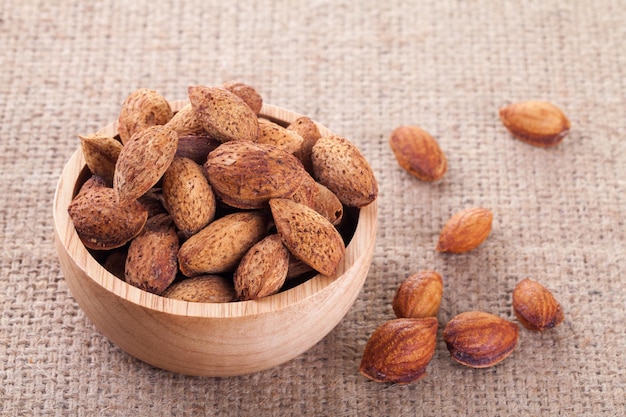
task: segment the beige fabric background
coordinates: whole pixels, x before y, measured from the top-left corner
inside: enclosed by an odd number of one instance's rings
[[[132,1],[4,0],[0,6],[0,412],[5,416],[177,415],[490,416],[619,416],[625,414],[626,195],[626,3],[622,0],[491,1],[483,0],[404,1],[244,0]],[[184,98],[188,84],[215,84],[234,79],[253,84],[268,102],[306,114],[355,142],[371,162],[380,184],[380,226],[374,258],[364,289],[343,321],[321,342],[291,362],[264,372],[235,378],[201,378],[179,375],[153,368],[130,357],[100,335],[74,301],[63,278],[52,242],[51,203],[59,172],[78,144],[77,134],[93,132],[116,118],[121,101],[135,88],[150,87],[172,100]],[[438,345],[426,378],[408,386],[377,384],[362,377],[357,370],[366,340],[376,327],[393,316],[390,302],[399,283],[409,274],[428,267],[439,271],[445,280]],[[567,320],[558,328],[540,335],[522,329],[518,349],[501,365],[480,371],[452,362],[441,337],[443,325],[457,313],[477,308],[513,319],[510,294],[516,282],[525,277],[536,278],[552,289],[563,305]],[[513,101],[537,98],[554,101],[569,115],[573,129],[563,144],[553,149],[536,149],[511,138],[498,121],[497,108]],[[391,131],[400,124],[417,124],[431,132],[449,157],[449,171],[442,181],[430,185],[410,177],[397,166],[386,141]],[[475,205],[491,208],[495,213],[493,233],[477,251],[447,257],[433,251],[440,227],[455,210]]]

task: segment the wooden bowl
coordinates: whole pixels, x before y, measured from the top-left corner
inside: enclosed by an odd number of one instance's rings
[[[129,354],[151,365],[177,373],[206,376],[228,376],[252,373],[276,366],[292,359],[309,349],[328,334],[348,312],[363,286],[373,255],[377,223],[377,201],[356,211],[356,226],[345,255],[334,276],[317,275],[292,288],[260,300],[225,303],[198,303],[169,299],[146,292],[128,284],[108,272],[82,244],[67,213],[68,205],[88,173],[80,147],[72,156],[64,168],[57,186],[53,206],[55,242],[63,274],[76,301],[101,333]],[[286,125],[298,118],[299,114],[272,105],[264,105],[260,115]],[[102,133],[112,136],[117,135],[117,121],[102,129]],[[172,102],[172,109],[179,110],[186,101]],[[319,125],[322,134],[333,133]]]

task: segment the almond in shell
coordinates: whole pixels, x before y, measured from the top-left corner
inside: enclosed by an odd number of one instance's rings
[[[301,184],[306,173],[298,159],[284,150],[272,145],[241,141],[232,141],[223,144],[210,153],[204,166],[210,183],[218,197],[230,206],[245,209],[265,207],[271,198],[291,197]]]
[[[234,271],[241,259],[251,247],[265,236],[267,231],[267,217],[259,211],[247,211],[228,214],[213,221],[200,231],[192,236],[181,245],[178,255],[179,270],[186,276],[195,276],[203,274],[216,274]]]
[[[281,288],[286,280],[289,264],[289,252],[282,242],[280,237],[276,234],[272,234],[267,236],[250,248],[240,262],[234,274],[233,280],[235,289],[239,300],[248,300],[257,299],[277,293]]]
[[[311,159],[312,148],[321,136],[321,134],[317,125],[312,119],[306,116],[299,117],[286,127],[289,130],[297,133],[304,139],[299,149],[295,154],[302,162],[307,172],[312,173],[313,169]]]
[[[79,136],[82,150],[87,166],[92,173],[103,178],[110,187],[113,183],[113,179],[116,163],[123,146],[119,141],[111,137],[98,133],[85,136]]]
[[[279,234],[284,244],[293,255],[322,274],[331,275],[335,272],[338,265],[345,253],[345,245],[342,237],[334,226],[323,216],[307,206],[288,199],[272,199],[269,203],[274,221]]]
[[[199,121],[206,132],[216,139],[222,142],[235,140],[256,141],[259,134],[259,127],[257,115],[239,96],[224,88],[219,87],[189,86],[188,91],[189,99]]]
[[[206,133],[204,129],[196,115],[191,103],[188,103],[173,115],[173,117],[165,124],[170,128],[177,133],[179,137],[188,136],[204,135]]]
[[[343,205],[336,195],[326,187],[316,181],[306,172],[302,183],[291,198],[295,201],[309,206],[329,220],[332,224],[336,226],[340,224],[343,217]]]
[[[123,144],[127,143],[131,137],[151,126],[158,125],[164,125],[172,118],[173,114],[171,107],[167,100],[157,92],[153,90],[145,88],[140,88],[131,93],[124,101],[121,108],[118,120],[118,129],[120,138]]]
[[[258,115],[261,111],[263,103],[262,96],[257,92],[255,88],[248,84],[241,82],[233,81],[223,83],[222,87],[228,90],[233,93],[239,97],[251,108],[254,113]]]
[[[152,126],[136,134],[124,147],[120,153],[116,165],[113,186],[120,201],[128,201],[137,199],[145,193],[158,182],[170,165],[175,155],[178,143],[178,137],[175,132],[165,126]]]
[[[289,153],[294,154],[300,150],[304,139],[296,132],[289,130],[269,120],[263,118],[259,118],[259,137],[255,142],[274,145],[284,150]]]
[[[108,250],[122,246],[140,233],[147,220],[147,210],[142,204],[135,200],[127,202],[119,202],[113,189],[97,183],[98,179],[88,183],[71,202],[68,208],[68,213],[83,244],[89,249],[102,250]]]
[[[355,207],[363,207],[375,200],[378,194],[378,185],[372,169],[362,153],[353,143],[342,137],[335,135],[321,137],[313,146],[311,156],[314,175],[315,179],[334,193],[344,205]]]
[[[224,303],[237,301],[236,293],[231,279],[216,275],[202,275],[196,277],[183,279],[172,284],[163,292],[162,296],[173,299],[191,302],[216,303]]]
[[[204,174],[203,168],[190,159],[175,157],[163,177],[162,188],[164,203],[174,222],[179,231],[187,238],[196,233],[214,219],[216,210],[216,199],[212,189]]]
[[[174,280],[178,271],[177,262],[177,255],[179,247],[179,240],[172,219],[167,214],[160,214],[149,219],[141,233],[132,240],[129,246],[125,266],[125,279],[127,283],[146,291],[156,294],[161,294]]]

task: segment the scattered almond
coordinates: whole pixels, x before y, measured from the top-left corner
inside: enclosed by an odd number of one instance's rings
[[[387,321],[376,329],[370,337],[365,347],[359,369],[360,373],[373,381],[402,384],[407,384],[423,378],[426,374],[426,369],[435,352],[438,323],[437,319],[433,317],[425,318],[399,318]]]
[[[118,121],[118,129],[120,138],[123,144],[127,143],[131,137],[151,126],[160,125],[164,125],[172,118],[173,114],[170,104],[165,98],[155,91],[147,88],[140,88],[131,93],[125,100],[121,109]]]
[[[443,293],[443,282],[442,278],[436,271],[425,270],[414,274],[405,279],[398,288],[394,297],[392,304],[394,312],[398,318],[411,318],[436,317],[438,313]]]
[[[389,139],[389,143],[392,150],[399,165],[410,174],[424,181],[434,181],[443,177],[447,170],[447,159],[436,140],[426,131],[416,126],[402,126],[395,129],[392,133]]]
[[[456,213],[445,224],[440,234],[436,250],[440,252],[459,253],[470,251],[474,249],[484,242],[491,232],[492,227],[493,213],[489,210],[485,208],[467,208]]]
[[[464,365],[475,368],[483,368],[492,366],[502,361],[512,353],[517,344],[519,329],[515,323],[492,314],[480,311],[469,311],[457,315],[448,322],[444,330],[443,336],[447,347],[453,359]]]
[[[569,132],[570,128],[570,122],[564,113],[558,107],[551,103],[546,101],[525,101],[512,104],[500,109],[499,114],[501,120],[504,125],[515,137],[524,142],[539,147],[551,147],[559,144]]]
[[[527,278],[519,281],[513,292],[513,307],[515,315],[522,325],[528,329],[542,331],[553,328],[559,324],[564,320],[564,315],[561,306],[550,291],[538,282]]]

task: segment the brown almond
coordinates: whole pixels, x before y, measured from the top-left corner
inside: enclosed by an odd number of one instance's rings
[[[433,317],[425,318],[399,318],[387,321],[377,328],[370,337],[365,347],[359,369],[362,375],[374,381],[401,384],[407,384],[423,378],[426,374],[426,369],[435,352],[438,323],[437,319]]]
[[[570,127],[570,122],[562,110],[550,102],[533,100],[529,101],[518,102],[504,107],[499,110],[499,115],[502,122],[512,135],[518,139],[533,146],[542,147],[548,147],[555,146],[562,142],[565,136],[569,133]]]
[[[440,234],[438,243],[435,250],[439,252],[458,253],[466,252],[474,249],[484,242],[491,232],[492,226],[493,214],[489,209],[472,207],[462,210],[453,215],[445,224]]]
[[[312,119],[306,116],[301,116],[288,125],[287,129],[300,135],[304,139],[299,149],[295,154],[301,161],[308,173],[313,173],[313,169],[311,159],[312,148],[321,136],[321,134],[317,125]]]
[[[303,142],[303,138],[297,133],[287,129],[267,119],[259,118],[259,136],[256,143],[270,144],[280,148],[291,154],[298,152]]]
[[[239,300],[252,300],[268,296],[276,293],[280,290],[284,283],[287,275],[289,264],[289,252],[282,242],[280,236],[273,234],[267,236],[250,248],[241,260],[234,274],[233,280],[235,289]]]
[[[195,111],[189,102],[173,115],[173,117],[165,124],[170,128],[177,133],[178,137],[189,136],[207,135],[197,116]]]
[[[102,177],[106,182],[108,186],[112,186],[115,167],[116,163],[123,146],[118,140],[100,133],[97,133],[85,136],[79,136],[82,150],[87,166],[92,174]]]
[[[342,237],[334,226],[325,218],[314,210],[304,205],[289,199],[271,199],[269,204],[276,227],[283,242],[292,254],[319,272],[326,275],[332,275],[345,253],[345,246]]]
[[[405,279],[398,288],[394,297],[392,304],[394,312],[398,318],[411,318],[436,317],[438,313],[443,293],[443,282],[442,278],[436,271],[425,270],[416,273]]]
[[[291,197],[302,183],[305,172],[300,162],[292,155],[277,147],[272,145],[241,141],[232,141],[223,144],[210,153],[204,166],[210,183],[218,197],[231,206],[244,209],[266,207],[268,199],[282,197]]]
[[[263,103],[262,96],[257,92],[255,88],[248,84],[241,82],[231,81],[223,84],[222,87],[228,90],[233,93],[239,97],[251,108],[254,113],[258,115],[261,111]]]
[[[475,368],[483,368],[495,365],[503,360],[512,353],[517,344],[519,329],[515,323],[492,314],[480,311],[469,311],[457,315],[448,322],[444,330],[443,336],[447,347],[453,359],[464,365]]]
[[[298,203],[304,204],[321,214],[335,226],[341,223],[343,216],[343,205],[336,195],[326,187],[315,181],[308,173],[304,173],[303,182],[291,198]]]
[[[237,301],[236,293],[233,284],[231,280],[217,275],[203,275],[178,281],[169,286],[163,293],[162,296],[168,298],[191,302],[214,303],[224,303]]]
[[[137,201],[119,202],[113,189],[102,186],[88,185],[73,199],[68,208],[68,213],[83,244],[89,249],[102,250],[108,250],[122,246],[140,233],[147,220],[147,211],[143,205]]]
[[[371,167],[359,149],[351,141],[336,135],[331,135],[320,138],[313,147],[311,156],[314,174],[314,178],[333,192],[343,204],[353,207],[363,207],[375,200],[378,194],[378,185]]]
[[[165,126],[151,126],[134,135],[121,151],[116,164],[113,186],[120,201],[128,201],[137,199],[144,194],[158,182],[169,166],[175,155],[178,143],[178,137],[175,132]]]
[[[132,240],[129,246],[125,266],[125,279],[127,283],[146,291],[156,294],[161,294],[174,280],[178,271],[177,264],[177,255],[179,247],[179,242],[176,230],[170,216],[166,214],[159,214],[149,219],[141,233]]]
[[[216,210],[216,199],[212,189],[204,174],[203,168],[190,159],[175,157],[163,177],[162,190],[165,205],[179,231],[187,238],[196,233],[214,219]]]
[[[253,245],[265,236],[267,229],[267,217],[259,211],[249,211],[229,214],[215,220],[182,244],[178,253],[179,269],[185,276],[195,276],[203,274],[218,274],[224,272],[231,272],[235,270],[240,260]]]
[[[443,177],[447,169],[447,159],[436,140],[426,131],[416,126],[400,126],[393,131],[389,139],[390,146],[399,165],[410,174],[424,181],[435,181]]]
[[[235,140],[256,141],[259,134],[259,126],[257,116],[253,110],[239,97],[227,89],[219,87],[191,86],[188,89],[189,99],[199,121],[206,132],[216,139],[222,142]]]
[[[564,315],[561,306],[550,291],[538,282],[527,278],[519,281],[513,292],[513,306],[514,312],[517,318],[523,326],[531,330],[543,331],[554,327],[561,323],[564,319]]]
[[[164,125],[172,118],[173,114],[171,107],[167,100],[153,89],[141,88],[132,92],[125,100],[122,106],[118,120],[118,129],[120,138],[123,144],[127,143],[131,137],[151,126],[158,125]]]

